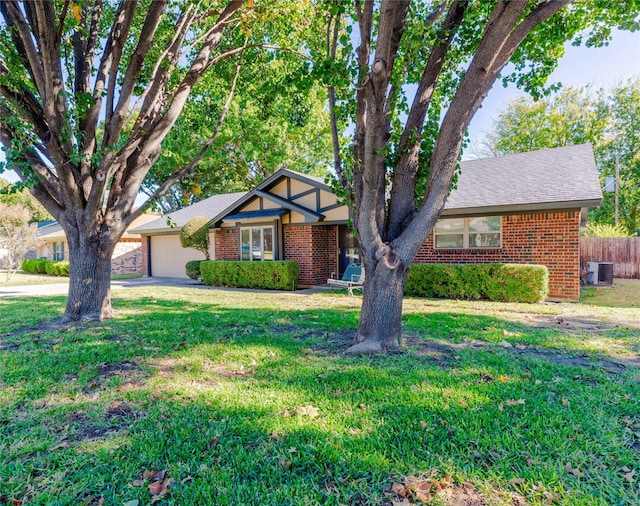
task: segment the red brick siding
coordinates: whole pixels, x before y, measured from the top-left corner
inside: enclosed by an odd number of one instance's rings
[[[539,264],[547,266],[549,273],[549,297],[573,300],[579,300],[579,232],[580,210],[542,212],[527,214],[515,214],[502,217],[502,249],[476,249],[436,250],[433,246],[433,234],[432,232],[416,256],[414,263],[483,263],[494,262]]]
[[[218,229],[215,233],[215,260],[222,260],[235,261],[239,260],[239,233],[237,228],[230,228],[228,229]]]
[[[324,284],[337,267],[337,226],[333,225],[321,226],[313,226],[307,225],[301,226],[293,225],[284,227],[284,259],[298,262],[300,269],[300,285],[313,285]]]
[[[148,259],[150,237],[143,235],[141,239],[141,269],[141,274],[144,276],[149,276],[148,268],[149,266],[149,257]]]

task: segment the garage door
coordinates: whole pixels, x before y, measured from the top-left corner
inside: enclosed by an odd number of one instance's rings
[[[155,277],[163,277],[186,278],[185,265],[189,260],[204,260],[204,255],[193,248],[182,248],[178,235],[168,235],[164,236],[150,236],[151,256],[151,275]]]

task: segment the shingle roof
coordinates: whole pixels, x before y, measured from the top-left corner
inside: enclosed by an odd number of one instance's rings
[[[142,234],[175,230],[179,232],[180,228],[191,219],[198,216],[202,216],[209,218],[217,215],[246,194],[246,192],[237,192],[239,193],[222,194],[216,195],[169,214],[161,216],[160,218],[131,230],[130,231],[135,233]],[[169,221],[172,226],[168,225]]]
[[[553,204],[550,208],[565,207],[586,207],[599,205],[602,195],[592,149],[589,144],[578,145],[462,162],[456,190],[452,190],[445,206],[445,214],[461,214],[463,209],[467,212],[472,212],[478,208],[493,208],[497,211],[501,208],[544,209],[546,204]]]

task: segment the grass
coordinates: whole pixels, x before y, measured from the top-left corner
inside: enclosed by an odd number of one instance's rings
[[[640,280],[636,279],[615,279],[613,285],[600,287],[596,286],[586,286],[582,288],[581,299],[584,303],[603,306],[632,308],[633,307],[640,307]]]
[[[0,270],[0,288],[4,287],[23,286],[45,284],[59,284],[69,282],[67,277],[50,276],[45,274],[40,274],[28,273],[20,270],[13,274],[12,279],[7,282],[6,275],[6,270]],[[112,280],[117,280],[137,278],[142,277],[140,274],[124,274],[112,276]]]
[[[0,504],[14,499],[41,505],[122,504],[228,505],[396,505],[413,501],[427,488],[435,504],[533,504],[602,505],[639,503],[640,445],[639,385],[640,309],[576,304],[529,305],[406,299],[404,320],[405,354],[359,358],[343,355],[357,326],[360,299],[336,294],[307,296],[244,291],[157,287],[152,295],[142,287],[114,293],[115,318],[99,325],[78,325],[64,330],[49,330],[43,325],[63,314],[64,297],[0,300],[0,469]]]

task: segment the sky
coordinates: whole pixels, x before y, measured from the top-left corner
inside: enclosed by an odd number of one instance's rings
[[[582,87],[589,84],[595,89],[611,87],[620,81],[630,78],[640,78],[640,31],[636,33],[616,31],[609,45],[601,48],[589,48],[582,46],[577,47],[567,44],[565,55],[559,62],[557,68],[547,81],[547,85],[557,82],[561,83],[565,86]],[[485,99],[481,108],[473,118],[469,130],[471,145],[466,152],[473,152],[473,146],[482,142],[486,133],[491,129],[492,121],[497,119],[499,113],[511,101],[528,94],[517,89],[514,85],[504,88],[501,82],[497,81]]]
[[[582,87],[590,83],[593,88],[610,87],[622,80],[630,78],[640,78],[640,31],[636,33],[615,31],[608,46],[597,48],[577,47],[567,44],[565,55],[559,62],[558,67],[548,80],[548,84],[560,82],[565,86]],[[485,99],[481,108],[476,114],[470,125],[469,132],[471,144],[467,149],[468,157],[474,157],[474,147],[480,144],[484,138],[485,133],[489,131],[493,120],[497,119],[499,113],[511,100],[527,95],[512,85],[507,88],[503,87],[501,82],[497,81]],[[4,172],[0,177],[12,181],[18,180],[13,172]],[[0,151],[0,161],[5,158]]]

